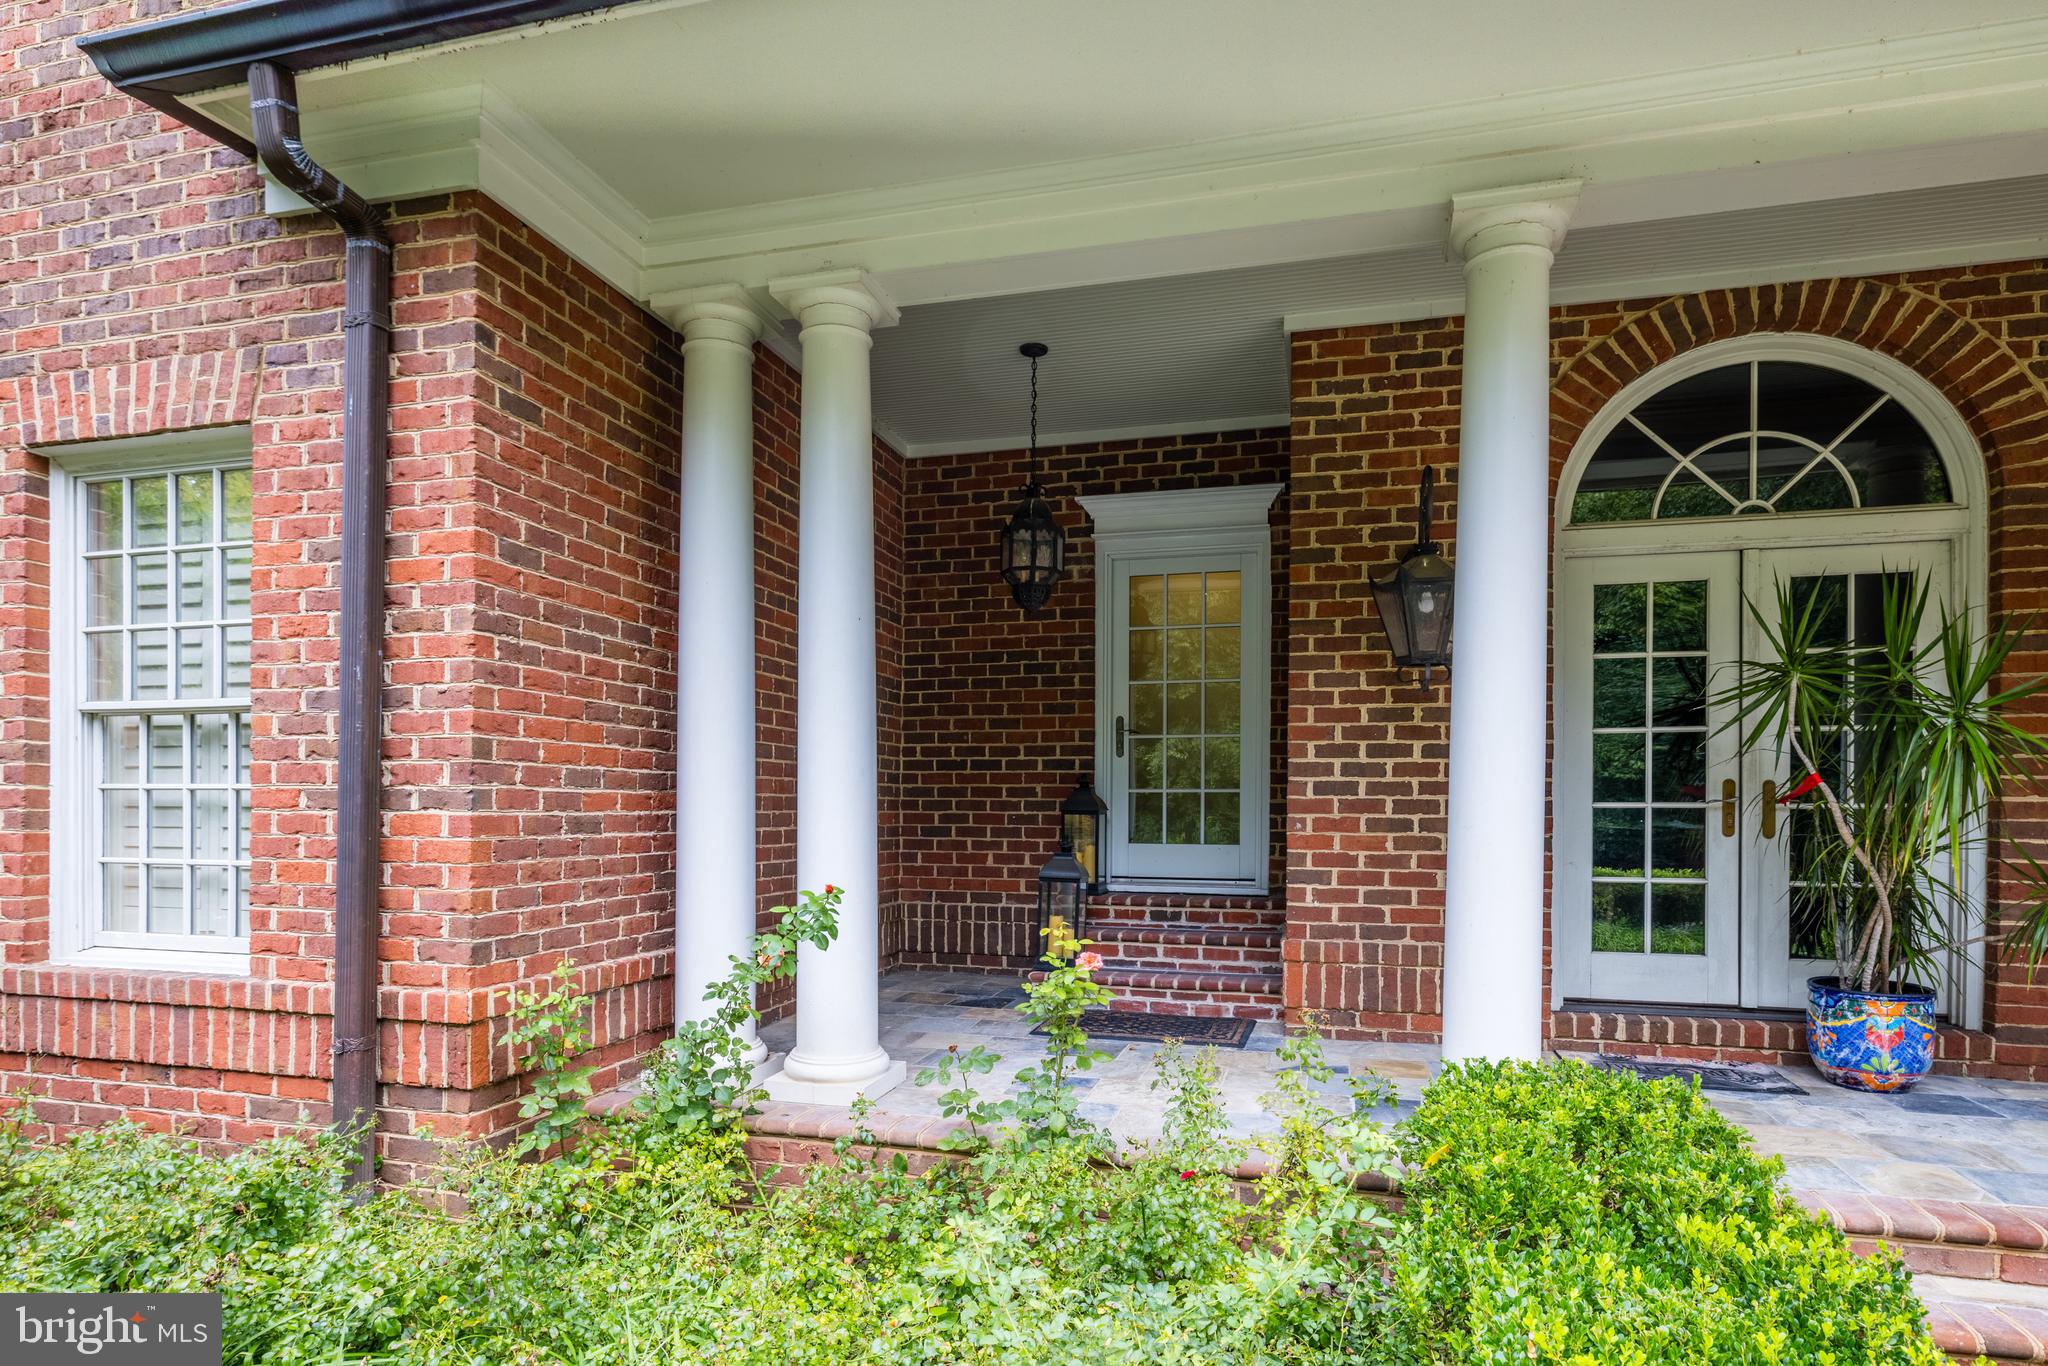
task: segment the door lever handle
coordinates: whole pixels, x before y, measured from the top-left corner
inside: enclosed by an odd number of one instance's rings
[[[1721,832],[1724,837],[1733,837],[1737,830],[1736,797],[1737,784],[1733,778],[1723,779],[1721,799]]]
[[[1125,717],[1120,715],[1115,718],[1114,727],[1114,752],[1117,759],[1125,756],[1125,740],[1126,722]]]
[[[1761,795],[1762,801],[1761,830],[1762,837],[1766,839],[1774,838],[1777,828],[1777,785],[1775,780],[1767,779],[1763,782]]]

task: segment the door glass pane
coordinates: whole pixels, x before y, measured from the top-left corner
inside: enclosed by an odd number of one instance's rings
[[[1781,813],[1779,839],[1786,841],[1787,899],[1789,958],[1826,960],[1836,957],[1838,918],[1861,874],[1839,840],[1817,793],[1788,804]],[[1884,602],[1888,582],[1896,593],[1912,591],[1914,576],[1909,573],[1795,576],[1788,585],[1795,606],[1815,615],[1817,643],[1871,650],[1882,644]],[[1852,730],[1803,736],[1823,776],[1855,818],[1857,736]],[[1805,776],[1788,748],[1777,776],[1781,791],[1787,789]]]
[[[1593,794],[1595,802],[1624,802],[1641,801],[1644,792],[1645,764],[1645,736],[1638,731],[1615,734],[1598,734],[1593,737],[1594,757]]]
[[[1151,627],[1165,625],[1164,580],[1162,576],[1133,576],[1130,582],[1130,620],[1133,627]]]
[[[1704,579],[1597,586],[1594,592],[1592,708],[1592,938],[1595,951],[1610,953],[1703,953],[1707,839],[1706,698],[1710,686],[1706,623],[1708,588]]]
[[[1157,791],[1134,791],[1131,795],[1131,841],[1137,844],[1158,844],[1163,842],[1163,794]]]
[[[1139,789],[1156,789],[1164,786],[1164,753],[1165,741],[1156,738],[1131,740],[1131,785]]]
[[[1594,666],[1594,697],[1593,718],[1595,727],[1641,727],[1645,720],[1645,661],[1640,658],[1619,658],[1615,659],[1596,659]]]
[[[1703,883],[1654,886],[1651,891],[1651,952],[1656,954],[1703,955],[1706,950],[1705,918],[1706,888]]]
[[[1592,889],[1592,949],[1597,952],[1642,952],[1644,940],[1643,884],[1634,882],[1604,883],[1596,882]]]
[[[1242,652],[1242,574],[1234,570],[1132,576],[1129,582],[1129,769],[1132,842],[1173,845],[1235,845],[1239,840]]]

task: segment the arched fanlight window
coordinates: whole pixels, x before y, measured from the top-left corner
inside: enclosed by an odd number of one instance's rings
[[[1572,498],[1570,520],[1574,525],[1749,515],[1765,515],[1946,504],[1953,500],[1946,470],[1933,438],[1895,397],[1859,375],[1802,360],[1749,360],[1718,366],[1679,379],[1641,401],[1621,419],[1597,446]]]

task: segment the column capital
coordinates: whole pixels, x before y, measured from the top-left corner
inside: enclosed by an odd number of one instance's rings
[[[901,316],[898,308],[869,276],[856,268],[771,280],[767,286],[769,294],[804,326],[825,323],[853,326],[865,331],[895,325]]]
[[[1538,248],[1553,256],[1561,246],[1582,189],[1581,180],[1560,180],[1453,195],[1448,239],[1451,253],[1469,266],[1480,257],[1502,247]]]
[[[722,284],[660,293],[649,299],[649,307],[684,335],[685,341],[714,340],[751,348],[767,328],[769,313],[750,291],[736,284]]]

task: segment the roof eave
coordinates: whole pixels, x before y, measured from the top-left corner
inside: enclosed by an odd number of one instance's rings
[[[298,72],[616,7],[625,0],[247,0],[241,3],[78,38],[77,45],[115,87],[249,155],[253,150],[246,138],[184,105],[181,96],[242,82],[251,62],[270,62]]]

